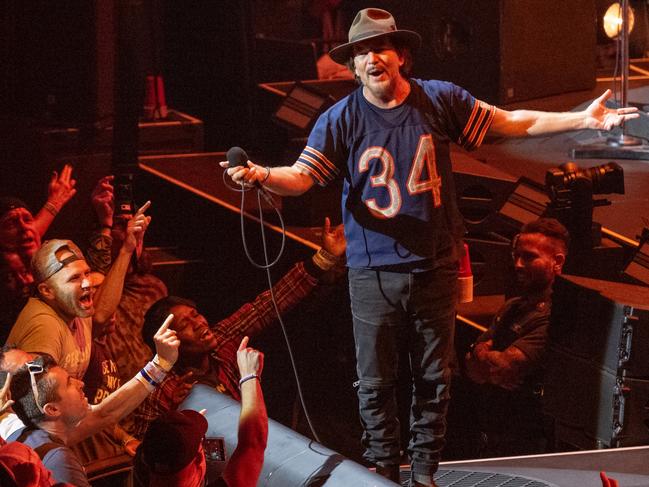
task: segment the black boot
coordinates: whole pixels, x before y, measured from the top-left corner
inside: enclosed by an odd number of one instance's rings
[[[383,477],[388,479],[399,484],[400,484],[400,472],[399,465],[376,465],[376,473]]]

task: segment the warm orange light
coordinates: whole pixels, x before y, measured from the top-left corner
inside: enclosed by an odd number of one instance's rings
[[[612,39],[616,37],[621,33],[623,28],[622,25],[623,23],[622,8],[619,2],[614,2],[607,10],[603,19],[603,24],[604,30],[607,36]],[[628,32],[630,33],[634,26],[634,18],[633,9],[628,6],[628,13],[629,25]]]

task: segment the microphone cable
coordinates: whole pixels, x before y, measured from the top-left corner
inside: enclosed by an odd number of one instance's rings
[[[298,396],[310,431],[316,442],[321,443],[311,420],[304,397],[297,367],[287,331],[278,306],[274,291],[270,269],[277,264],[285,251],[286,231],[282,214],[275,204],[271,196],[261,187],[257,187],[257,199],[262,246],[264,257],[264,263],[260,264],[256,262],[250,253],[246,241],[244,212],[245,196],[253,187],[246,188],[242,181],[240,189],[232,186],[226,182],[225,176],[228,170],[224,170],[222,178],[226,187],[241,194],[240,213],[240,222],[242,241],[246,257],[253,266],[259,269],[265,270],[267,281],[272,303],[287,347],[288,353],[296,384]],[[281,249],[270,264],[269,259],[261,197],[271,206],[279,218],[282,237]]]

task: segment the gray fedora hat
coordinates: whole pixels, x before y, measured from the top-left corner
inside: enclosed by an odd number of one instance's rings
[[[385,10],[374,8],[367,8],[358,12],[350,27],[348,35],[348,43],[336,47],[330,50],[329,54],[334,61],[340,64],[344,64],[353,56],[353,47],[358,43],[368,40],[385,36],[400,41],[412,49],[417,49],[421,44],[421,37],[418,33],[408,30],[398,30],[392,14]]]

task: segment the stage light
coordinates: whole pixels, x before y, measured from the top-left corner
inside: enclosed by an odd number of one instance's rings
[[[620,35],[622,31],[623,19],[623,14],[622,6],[617,1],[616,3],[611,4],[604,15],[603,22],[604,31],[609,38],[613,39]],[[634,26],[634,16],[633,9],[627,6],[629,27],[628,32],[631,33]]]
[[[597,159],[595,158],[649,160],[649,146],[644,138],[636,137],[629,134],[627,124],[623,123],[621,127],[621,133],[612,133],[607,137],[597,137],[570,150],[570,158],[576,158]],[[621,86],[621,98],[619,106],[624,107],[628,106],[629,76],[629,36],[634,24],[634,14],[629,4],[629,0],[622,0],[622,2],[615,2],[607,10],[603,19],[604,30],[607,36],[615,40],[618,51],[618,59],[621,70],[620,82]]]

